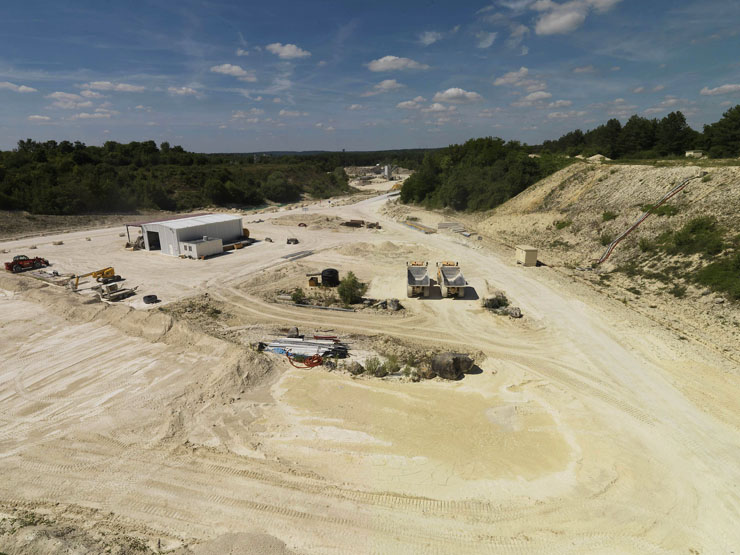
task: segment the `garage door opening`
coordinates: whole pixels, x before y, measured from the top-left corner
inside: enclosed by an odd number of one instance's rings
[[[149,250],[160,250],[161,248],[159,232],[147,231],[147,241],[149,246]]]

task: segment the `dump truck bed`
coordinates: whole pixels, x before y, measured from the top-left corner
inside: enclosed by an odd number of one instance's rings
[[[430,279],[427,266],[407,266],[407,285],[412,286],[430,286]]]
[[[467,285],[467,283],[459,266],[442,266],[439,268],[441,280],[440,286],[451,287],[463,287]]]

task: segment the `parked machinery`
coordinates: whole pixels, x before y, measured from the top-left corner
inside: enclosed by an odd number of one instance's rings
[[[90,272],[81,275],[71,276],[68,286],[74,291],[78,289],[80,279],[87,277],[94,277],[98,283],[106,284],[122,280],[121,276],[115,274],[115,271],[113,267],[109,267]]]
[[[414,261],[407,263],[407,297],[419,296],[430,297],[431,282],[428,271],[428,262]]]
[[[457,262],[444,261],[437,263],[437,282],[441,289],[441,293],[443,297],[453,297],[464,298],[467,283]]]

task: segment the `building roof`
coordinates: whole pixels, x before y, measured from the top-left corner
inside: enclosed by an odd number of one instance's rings
[[[125,226],[138,227],[145,224],[157,223],[185,218],[208,215],[210,213],[198,213],[194,214],[191,214],[187,216],[177,215],[169,216],[150,220],[135,222],[130,222],[124,223]]]
[[[206,214],[159,222],[151,222],[172,229],[179,229],[199,226],[213,223],[217,223],[229,221],[241,220],[241,216],[224,214]]]

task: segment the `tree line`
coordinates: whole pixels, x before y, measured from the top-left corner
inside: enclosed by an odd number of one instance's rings
[[[726,111],[719,121],[704,126],[703,132],[698,132],[689,126],[683,113],[679,111],[670,113],[661,119],[650,119],[633,114],[623,126],[618,119],[610,119],[606,123],[585,132],[578,129],[567,133],[556,140],[546,141],[541,145],[533,149],[537,152],[559,153],[574,156],[580,154],[587,156],[599,153],[613,159],[626,158],[644,159],[671,156],[684,156],[685,151],[696,149],[704,151],[712,158],[740,157],[740,104]]]
[[[529,157],[529,148],[516,141],[506,142],[499,138],[488,137],[469,140],[462,145],[452,145],[443,149],[427,152],[418,170],[404,182],[401,192],[401,201],[405,203],[419,203],[431,208],[452,208],[456,210],[487,210],[499,205],[544,177],[566,166],[570,161],[564,157],[546,154],[539,157]]]

